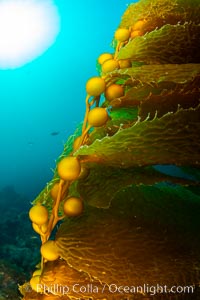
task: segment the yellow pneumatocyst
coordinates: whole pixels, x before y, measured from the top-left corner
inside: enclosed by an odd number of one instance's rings
[[[57,198],[59,187],[59,182],[58,182],[54,183],[54,184],[51,189],[50,194],[52,198],[52,199],[56,200]]]
[[[59,162],[57,168],[58,174],[63,180],[67,180],[71,181],[72,180],[76,180],[78,177],[80,173],[81,169],[81,165],[79,161],[76,157],[65,157]]]
[[[141,30],[144,26],[147,21],[145,20],[139,20],[132,26],[131,30],[132,28],[132,32],[133,31]]]
[[[48,228],[48,223],[44,223],[46,224],[41,225],[41,229],[42,233],[46,233]]]
[[[109,53],[105,53],[101,54],[98,58],[98,62],[101,66],[106,60],[110,59],[113,59],[113,55]]]
[[[43,291],[42,285],[40,283],[40,275],[35,275],[37,276],[33,276],[30,280],[30,285],[32,289],[33,290],[39,293],[42,293]]]
[[[120,28],[116,30],[115,33],[115,39],[118,41],[123,42],[128,40],[130,36],[130,31],[128,29],[124,28]]]
[[[66,216],[75,217],[75,216],[79,216],[83,211],[83,201],[79,198],[75,197],[71,197],[67,199],[64,203],[63,209]]]
[[[88,95],[93,96],[99,96],[105,91],[106,85],[104,79],[103,79],[100,77],[93,77],[89,79],[86,84],[86,90],[88,94]]]
[[[82,137],[80,136],[79,136],[74,140],[73,145],[73,149],[74,151],[79,150],[77,149],[81,146],[80,143]]]
[[[88,124],[93,127],[99,127],[104,125],[108,120],[108,114],[106,108],[96,107],[91,110],[88,115]]]
[[[48,241],[44,243],[41,247],[40,252],[41,250],[41,255],[48,261],[53,261],[58,259],[59,257],[58,249],[56,245],[55,241],[51,240],[48,240]]]
[[[34,223],[32,223],[32,226],[35,232],[39,234],[40,234],[40,229],[38,225]]]
[[[107,89],[106,88],[105,95],[106,99],[110,101],[116,98],[122,97],[124,94],[124,89],[121,85],[115,84],[110,85]]]
[[[32,223],[32,226],[35,232],[39,234],[41,234],[41,232],[44,233],[46,232],[48,227],[48,223],[42,224],[43,225],[38,225],[34,223]]]
[[[117,60],[113,59],[108,59],[110,60],[106,60],[102,65],[102,72],[105,73],[111,72],[117,69],[119,69],[119,64]]]
[[[29,217],[32,222],[38,225],[42,225],[46,223],[47,223],[48,219],[48,212],[47,208],[41,205],[36,205],[32,207],[29,211]]]
[[[117,61],[119,62],[120,69],[128,68],[132,67],[132,65],[131,61],[127,59],[125,59]]]

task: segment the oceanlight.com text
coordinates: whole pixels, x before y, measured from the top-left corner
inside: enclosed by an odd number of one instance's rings
[[[160,293],[165,294],[169,293],[174,294],[188,293],[186,294],[194,293],[194,287],[192,286],[171,286],[170,288],[166,285],[160,285],[158,284],[154,286],[153,285],[145,284],[141,286],[117,286],[116,284],[112,284],[108,286],[108,288],[110,293],[132,294],[140,293],[154,295]]]
[[[48,285],[42,284],[38,284],[37,287],[38,293],[43,291],[47,293],[58,294],[64,295],[73,293],[74,294],[113,294],[117,294],[128,295],[141,293],[150,295],[163,294],[193,294],[195,287],[191,285],[192,286],[176,286],[158,285],[160,284],[155,285],[145,284],[140,286],[128,285],[118,285],[113,283],[109,285],[105,284],[101,286],[100,285],[90,284],[83,285],[76,283],[72,285],[66,285],[54,284]]]

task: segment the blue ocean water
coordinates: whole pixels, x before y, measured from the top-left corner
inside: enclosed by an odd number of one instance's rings
[[[55,0],[54,3],[57,7],[61,21],[61,30],[54,44],[41,56],[20,68],[9,70],[0,70],[0,128],[1,150],[0,179],[0,190],[8,185],[13,186],[18,193],[25,195],[32,201],[53,176],[51,169],[55,167],[55,160],[62,151],[64,143],[73,132],[78,124],[83,119],[85,108],[85,83],[91,77],[97,75],[96,66],[96,59],[103,52],[112,52],[110,45],[114,32],[120,23],[120,19],[128,4],[135,1],[123,0],[96,1],[92,0],[78,1]]]

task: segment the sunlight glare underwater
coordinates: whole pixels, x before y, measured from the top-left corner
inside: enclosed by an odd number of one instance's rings
[[[57,8],[51,0],[0,0],[0,69],[11,69],[20,67],[33,60],[47,50],[54,42],[60,30],[60,22]]]

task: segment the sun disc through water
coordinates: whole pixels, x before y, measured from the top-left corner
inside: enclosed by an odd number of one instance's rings
[[[4,69],[17,68],[31,61],[40,55],[50,47],[54,42],[59,32],[60,28],[59,15],[56,7],[51,0],[1,0],[0,3],[0,69]]]

